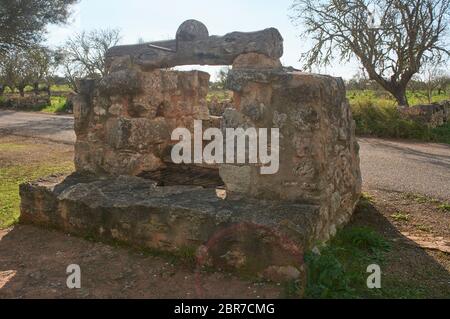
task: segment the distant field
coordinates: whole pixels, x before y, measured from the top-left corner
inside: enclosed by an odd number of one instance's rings
[[[378,92],[371,90],[347,90],[347,96],[351,104],[354,105],[358,103],[363,104],[371,103],[377,106],[385,107],[386,106],[396,106],[396,101],[389,93],[385,92]],[[410,105],[428,104],[428,97],[425,91],[418,91],[414,92],[410,91],[406,93]],[[437,94],[437,92],[433,93],[432,102],[440,102],[444,100],[450,100],[450,89],[447,93]]]

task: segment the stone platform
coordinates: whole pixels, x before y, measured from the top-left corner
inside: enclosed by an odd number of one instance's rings
[[[79,236],[84,236],[101,240],[121,242],[133,246],[184,255],[188,253],[196,256],[199,266],[212,266],[217,269],[226,270],[267,278],[296,277],[301,274],[304,248],[311,248],[314,243],[316,225],[319,218],[319,206],[245,198],[224,199],[224,194],[219,190],[190,186],[175,186],[159,187],[153,181],[137,177],[125,176],[103,178],[76,174],[69,176],[54,176],[31,183],[23,184],[20,189],[22,201],[21,208],[21,223],[37,225],[54,228]]]

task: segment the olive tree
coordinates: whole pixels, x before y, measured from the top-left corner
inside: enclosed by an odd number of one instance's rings
[[[78,0],[0,0],[0,53],[5,53],[16,47],[25,48],[41,43],[48,24],[56,24],[65,23],[70,15],[70,7]]]
[[[30,69],[32,83],[28,84],[32,85],[35,93],[37,96],[39,93],[39,85],[44,83],[48,95],[50,95],[50,90],[51,82],[58,66],[58,61],[53,51],[45,47],[40,46],[36,46],[27,50],[26,53],[27,59],[27,63]]]

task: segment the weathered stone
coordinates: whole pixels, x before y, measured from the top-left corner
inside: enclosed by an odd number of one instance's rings
[[[225,183],[230,196],[236,195],[311,203],[325,207],[329,214],[321,220],[322,225],[318,231],[326,238],[338,227],[349,219],[358,200],[361,189],[361,177],[357,144],[354,132],[354,125],[349,106],[345,96],[345,90],[342,80],[331,77],[276,69],[272,70],[231,70],[228,83],[234,89],[238,96],[235,110],[226,110],[223,116],[223,128],[267,128],[276,127],[280,129],[279,171],[272,175],[263,175],[259,173],[259,165],[220,165],[220,174]]]
[[[209,36],[209,32],[206,26],[202,23],[198,21],[194,20],[187,20],[181,24],[176,33],[176,38],[177,42],[187,41],[188,42],[207,39]]]
[[[87,89],[76,98],[75,109],[75,124],[77,135],[76,157],[75,157],[77,170],[103,174],[129,174],[134,175],[142,173],[145,168],[153,170],[164,167],[163,158],[169,151],[172,144],[171,133],[176,127],[184,127],[193,130],[194,120],[210,120],[206,99],[209,82],[209,74],[198,71],[181,72],[177,71],[156,70],[148,72],[138,71],[130,66],[130,70],[123,70],[117,71],[102,79],[99,84],[91,81],[86,85]],[[115,86],[128,86],[122,80],[127,81],[132,77],[140,80],[131,84],[131,90],[125,89],[119,89]]]
[[[281,62],[277,59],[270,58],[265,55],[257,53],[246,53],[238,56],[233,62],[233,69],[269,69],[280,68],[282,67]]]
[[[4,94],[0,100],[0,107],[12,109],[17,110],[33,110],[37,108],[42,108],[51,104],[50,96],[34,95],[25,95],[24,97],[18,96],[15,94]]]
[[[441,101],[443,102],[426,105],[417,105],[409,107],[400,107],[399,110],[401,115],[405,118],[410,119],[416,122],[427,126],[431,128],[435,128],[441,126],[450,121],[450,101]]]
[[[300,279],[301,275],[302,274],[300,270],[295,267],[291,266],[271,266],[264,271],[264,277],[274,282],[287,282]]]
[[[101,94],[110,96],[115,95],[133,95],[138,93],[142,90],[141,83],[140,74],[134,70],[130,69],[128,70],[122,70],[111,73],[107,75],[99,82],[98,87]]]
[[[204,30],[200,22],[195,22],[190,21],[182,25],[177,34],[177,40],[164,41],[133,45],[119,46],[111,48],[107,53],[108,65],[117,64],[113,61],[117,58],[131,57],[135,64],[147,69],[166,68],[182,65],[193,65],[197,64],[208,65],[231,65],[238,56],[245,53],[256,53],[263,54],[272,59],[279,59],[283,53],[283,39],[278,30],[271,28],[256,32],[233,32],[221,37],[217,36],[206,37],[208,30]],[[190,30],[184,30],[185,27]]]
[[[303,250],[314,244],[314,225],[319,217],[318,206],[274,201],[246,199],[225,201],[217,197],[215,190],[189,186],[157,187],[155,182],[131,176],[120,176],[113,178],[101,178],[90,175],[75,174],[68,177],[62,176],[55,176],[35,182],[21,185],[21,222],[56,228],[77,235],[124,242],[136,246],[162,250],[175,253],[182,250],[202,251],[216,267],[243,272],[254,275],[264,275],[266,270],[273,266],[290,278],[295,273],[292,269],[300,269],[303,261]]]
[[[208,104],[208,108],[211,116],[218,116],[218,117],[222,116],[227,108],[233,108],[233,104],[231,100],[229,100],[219,101],[217,97],[214,96]]]

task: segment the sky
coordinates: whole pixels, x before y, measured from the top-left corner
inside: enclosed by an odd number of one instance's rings
[[[118,28],[122,34],[121,44],[135,44],[141,38],[146,41],[166,40],[175,38],[176,31],[182,22],[189,19],[195,19],[204,23],[208,28],[210,35],[222,35],[235,31],[255,31],[271,27],[278,28],[284,39],[284,54],[281,60],[284,65],[302,69],[302,64],[299,60],[301,53],[307,51],[309,42],[299,37],[301,29],[292,23],[288,15],[292,13],[289,9],[292,4],[293,0],[169,0],[81,0],[74,8],[72,17],[69,24],[65,26],[49,26],[48,44],[53,46],[62,45],[67,38],[77,32],[109,28]],[[349,79],[359,71],[357,63],[343,65],[337,61],[332,67],[323,68],[315,71]],[[221,67],[194,67],[197,69],[208,71],[214,78]],[[193,67],[185,67],[182,69],[192,69]]]

